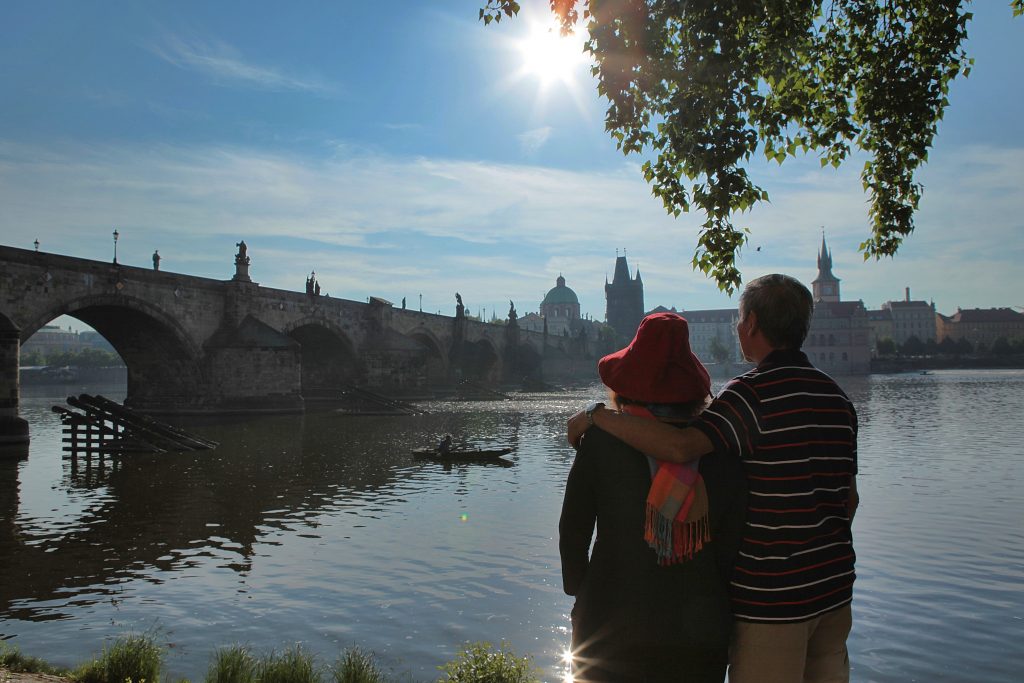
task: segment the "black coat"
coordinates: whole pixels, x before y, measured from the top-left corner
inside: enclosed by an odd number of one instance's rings
[[[577,598],[572,612],[573,632],[572,643],[578,681],[723,681],[732,622],[727,584],[745,520],[746,486],[740,463],[736,459],[712,454],[702,459],[699,468],[708,492],[711,541],[690,560],[666,567],[658,566],[656,554],[643,539],[646,497],[652,481],[647,457],[596,427],[587,431],[568,477],[559,528],[559,539],[564,591]],[[596,522],[597,534],[592,553],[588,554]]]

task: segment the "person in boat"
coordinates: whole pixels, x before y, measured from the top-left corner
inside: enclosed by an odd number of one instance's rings
[[[749,482],[749,505],[731,588],[735,626],[730,650],[729,683],[844,683],[850,674],[847,639],[851,629],[851,610],[856,562],[851,527],[859,500],[856,486],[858,419],[853,403],[833,379],[813,366],[801,349],[811,322],[813,296],[797,279],[781,274],[769,274],[749,282],[740,297],[737,336],[744,357],[757,367],[727,383],[713,402],[689,428],[673,429],[628,415],[600,409],[575,414],[568,423],[570,444],[592,424],[657,458],[676,463],[726,461],[741,462]]]
[[[445,434],[439,443],[437,449],[438,455],[445,456],[450,455],[453,440],[451,434]]]
[[[732,623],[728,586],[745,514],[745,482],[738,461],[719,458],[684,466],[661,464],[596,427],[583,435],[567,480],[559,526],[559,544],[564,592],[576,598],[571,614],[573,681],[580,681],[721,683],[725,676]],[[599,360],[598,371],[610,395],[610,408],[676,427],[687,426],[704,407],[710,398],[710,375],[690,349],[687,320],[673,313],[647,315],[629,346]],[[597,537],[588,555],[596,525]]]

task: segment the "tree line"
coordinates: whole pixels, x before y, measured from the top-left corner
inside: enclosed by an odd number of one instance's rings
[[[117,353],[94,348],[86,348],[80,350],[45,353],[39,350],[34,350],[20,354],[20,365],[24,367],[37,366],[78,367],[87,367],[91,368],[124,366],[124,362]]]
[[[1015,338],[999,337],[989,346],[982,341],[976,345],[964,338],[956,340],[946,336],[940,343],[933,340],[923,341],[913,334],[900,345],[890,338],[879,338],[876,343],[876,351],[879,356],[885,358],[915,356],[963,356],[975,354],[980,355],[1006,356],[1024,353],[1024,338]]]

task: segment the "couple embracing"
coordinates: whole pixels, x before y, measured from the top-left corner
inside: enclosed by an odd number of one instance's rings
[[[600,360],[599,373],[610,394],[609,406],[594,404],[569,419],[569,440],[579,448],[567,481],[559,529],[564,591],[577,598],[572,612],[574,681],[667,681],[719,683],[728,675],[732,683],[836,683],[850,680],[847,650],[855,559],[850,528],[856,507],[857,421],[853,405],[832,378],[813,367],[800,349],[809,327],[813,303],[809,290],[790,276],[768,275],[748,283],[740,299],[737,333],[744,357],[757,367],[727,383],[716,398],[711,395],[709,374],[690,349],[687,321],[671,312],[646,316],[629,346]]]

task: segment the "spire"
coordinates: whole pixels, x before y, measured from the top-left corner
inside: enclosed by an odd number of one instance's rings
[[[565,285],[565,279],[561,273],[560,273],[556,280],[556,286],[559,287],[564,287]]]
[[[812,282],[814,301],[836,302],[840,301],[840,280],[832,272],[833,263],[831,253],[828,248],[823,231],[821,247],[819,251],[817,260],[818,272],[816,279]]]
[[[818,266],[818,278],[834,278],[831,271],[832,267],[832,258],[827,246],[823,230],[822,237],[822,243],[817,262]]]

